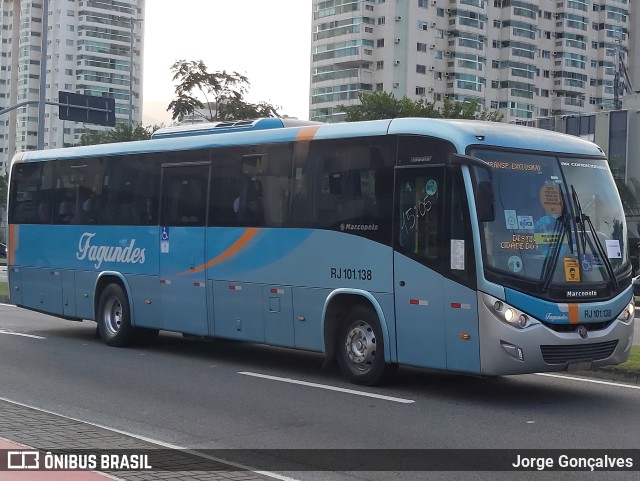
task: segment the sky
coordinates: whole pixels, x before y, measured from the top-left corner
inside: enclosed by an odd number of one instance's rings
[[[311,38],[311,0],[147,0],[144,22],[143,125],[172,125],[171,114],[165,110],[173,99],[175,85],[169,68],[177,60],[203,60],[210,72],[226,70],[235,71],[248,77],[250,86],[245,98],[249,102],[266,101],[279,108],[279,113],[305,120],[309,118],[309,93]]]

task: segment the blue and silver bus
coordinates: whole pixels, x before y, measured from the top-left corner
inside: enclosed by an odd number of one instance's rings
[[[368,385],[382,381],[398,364],[485,376],[564,370],[620,363],[628,358],[632,342],[634,313],[631,269],[624,212],[605,155],[595,144],[575,137],[520,126],[474,121],[406,118],[341,124],[319,124],[273,119],[163,129],[145,141],[21,153],[14,158],[10,172],[8,264],[11,301],[16,305],[68,319],[96,321],[101,338],[113,347],[151,340],[161,330],[321,352],[353,382]]]

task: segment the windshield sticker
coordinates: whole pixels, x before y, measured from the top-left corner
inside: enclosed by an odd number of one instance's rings
[[[544,209],[548,214],[555,215],[561,215],[563,204],[560,190],[557,184],[548,182],[540,189],[540,200]]]
[[[606,240],[607,257],[611,259],[622,259],[620,244],[618,239],[614,239],[612,240]]]
[[[465,270],[465,241],[463,240],[451,239],[451,262],[451,270]]]
[[[534,229],[534,224],[533,217],[531,216],[517,216],[518,223],[518,227],[520,230],[524,230],[533,231]]]
[[[554,233],[535,233],[534,235],[535,243],[539,245],[553,244],[559,241],[560,234]]]
[[[432,196],[436,194],[437,190],[437,181],[433,179],[431,179],[427,181],[425,189],[427,196]]]
[[[580,273],[578,260],[573,258],[564,258],[565,281],[570,282],[580,282]]]
[[[607,167],[606,167],[602,165],[594,164],[590,164],[582,162],[566,162],[564,161],[560,163],[563,167],[567,166],[576,167],[588,168],[602,170],[607,170]]]
[[[521,272],[522,268],[522,261],[520,257],[516,256],[511,256],[508,260],[508,266],[511,271],[515,273]]]
[[[500,245],[502,249],[515,250],[531,250],[536,249],[536,243],[533,235],[521,235],[513,234],[511,241],[502,241]]]
[[[514,210],[504,210],[504,213],[506,225],[506,229],[511,230],[513,230],[517,229],[517,218],[516,211]]]
[[[528,171],[539,172],[542,170],[541,165],[537,164],[529,164],[513,162],[496,162],[490,161],[486,163],[488,163],[492,168],[497,169],[503,169],[521,171]]]
[[[594,263],[594,260],[592,255],[587,253],[583,253],[581,259],[581,263],[582,271],[587,272],[588,272],[592,271]]]

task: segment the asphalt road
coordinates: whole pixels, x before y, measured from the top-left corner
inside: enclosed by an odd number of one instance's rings
[[[583,449],[640,448],[640,389],[615,383],[602,384],[538,375],[483,379],[426,372],[422,370],[400,369],[394,381],[386,387],[363,388],[347,384],[336,370],[322,369],[322,355],[232,342],[204,342],[188,340],[174,334],[163,334],[152,346],[123,349],[109,348],[94,338],[95,324],[64,321],[10,306],[0,305],[0,397],[63,415],[177,446],[193,448],[336,448],[418,448]],[[462,473],[429,473],[393,472],[395,479],[558,479],[559,473]],[[296,472],[294,478],[304,480],[335,479],[389,479],[389,474],[362,470],[356,473]],[[636,473],[602,473],[574,472],[561,474],[565,479],[635,479]]]

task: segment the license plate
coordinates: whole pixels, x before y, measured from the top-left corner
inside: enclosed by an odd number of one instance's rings
[[[592,367],[592,362],[590,361],[581,361],[579,362],[569,362],[567,367],[567,371],[573,371],[590,370]]]

